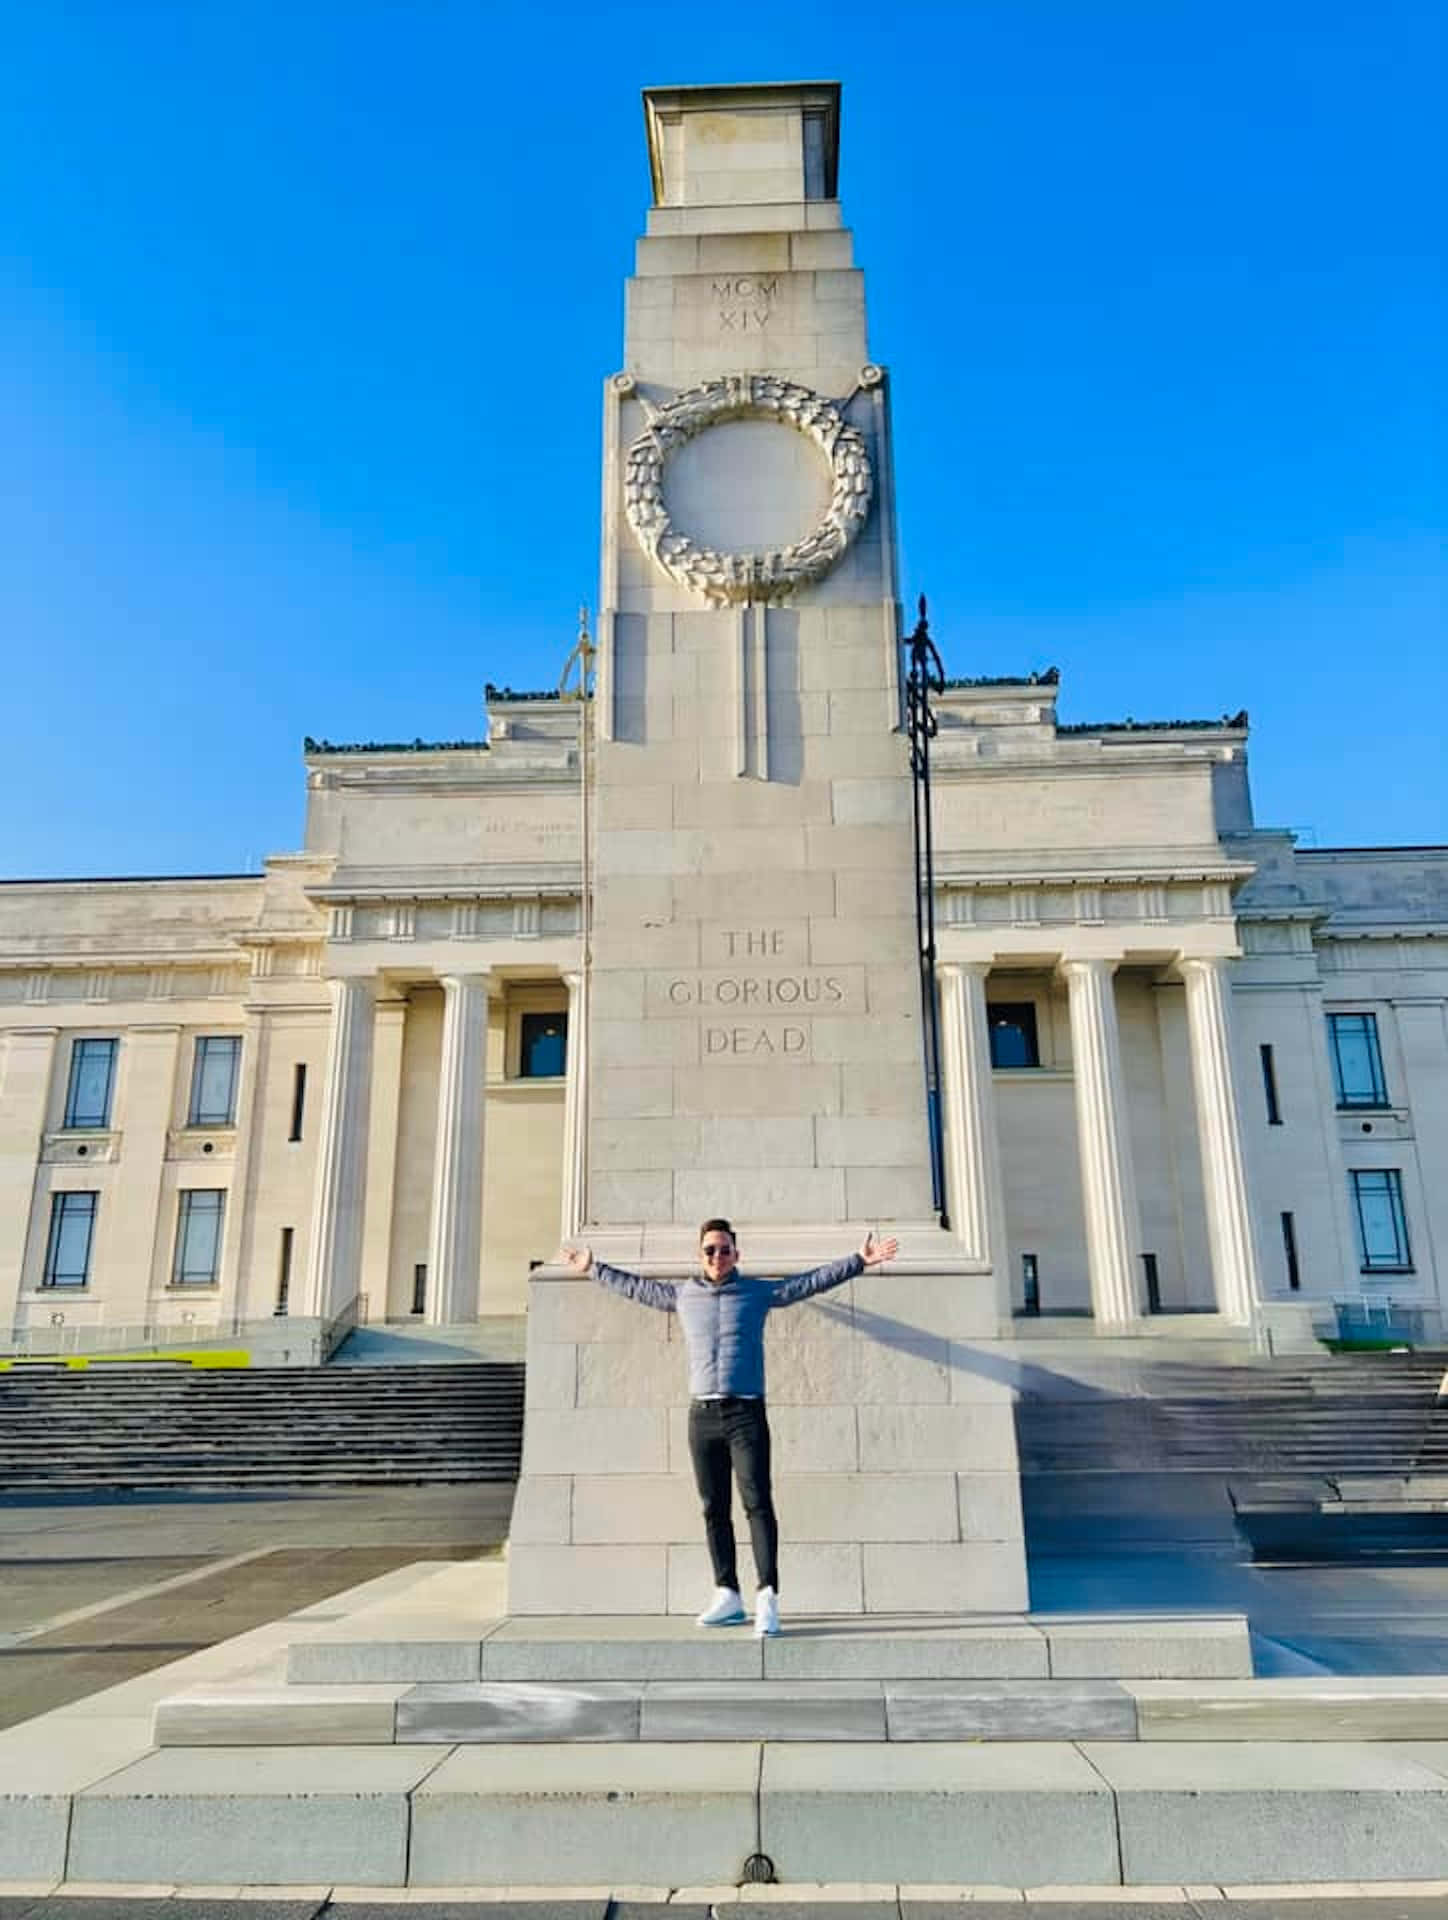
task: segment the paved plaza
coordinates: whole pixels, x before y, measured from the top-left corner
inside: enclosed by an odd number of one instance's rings
[[[248,1494],[75,1495],[0,1502],[0,1728],[14,1725],[216,1644],[417,1560],[463,1559],[497,1547],[505,1537],[513,1490],[506,1482],[465,1485]]]

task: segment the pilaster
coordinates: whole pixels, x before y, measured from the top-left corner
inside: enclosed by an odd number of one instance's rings
[[[0,1325],[12,1326],[23,1279],[27,1239],[58,1035],[55,1027],[15,1029],[0,1036]]]

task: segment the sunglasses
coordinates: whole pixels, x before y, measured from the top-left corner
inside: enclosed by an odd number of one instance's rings
[[[714,1243],[701,1246],[701,1253],[706,1258],[714,1258],[732,1254],[736,1251],[732,1245],[725,1243]]]

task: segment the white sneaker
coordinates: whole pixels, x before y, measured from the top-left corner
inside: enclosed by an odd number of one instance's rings
[[[734,1590],[717,1586],[712,1604],[697,1617],[696,1624],[700,1627],[709,1627],[742,1624],[747,1618],[740,1594]]]
[[[758,1637],[776,1637],[780,1632],[777,1594],[773,1588],[764,1587],[759,1589],[756,1596],[755,1632]]]

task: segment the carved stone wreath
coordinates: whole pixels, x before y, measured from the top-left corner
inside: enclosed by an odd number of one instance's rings
[[[672,402],[651,411],[648,429],[628,449],[624,483],[625,513],[641,545],[672,579],[716,605],[776,601],[822,577],[837,563],[866,522],[872,495],[872,472],[864,439],[834,404],[801,385],[769,375],[740,374],[713,380],[678,394]],[[795,428],[813,442],[830,462],[833,485],[825,517],[804,537],[788,546],[749,554],[727,554],[697,544],[672,526],[663,498],[664,473],[669,457],[690,439],[720,421],[742,418],[766,419]]]

